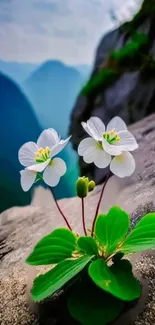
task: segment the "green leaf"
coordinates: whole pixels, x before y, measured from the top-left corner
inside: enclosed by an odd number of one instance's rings
[[[98,286],[105,291],[110,293],[116,297],[125,301],[131,301],[139,297],[141,293],[141,288],[140,284],[134,276],[132,272],[132,267],[131,263],[127,260],[121,260],[109,267],[103,259],[99,259],[91,263],[88,271],[90,276],[96,285]]]
[[[75,260],[67,260],[63,261],[56,265],[53,269],[46,273],[37,277],[34,281],[33,287],[31,291],[33,301],[39,301],[44,299],[50,296],[64,285],[75,276],[90,262],[93,257],[94,256],[85,256]]]
[[[99,242],[100,245],[102,246],[101,249],[103,253],[104,257],[106,257],[112,254],[120,244],[126,235],[128,231],[129,225],[129,217],[127,213],[119,208],[120,207],[112,207],[109,211],[107,215],[99,215],[96,222],[95,227],[95,236]]]
[[[68,309],[72,317],[77,320],[80,324],[87,325],[95,325],[93,324],[101,325],[105,325],[107,324],[119,316],[124,306],[124,302],[120,300],[105,292],[99,288],[89,279],[89,281],[84,278],[81,283],[77,283],[72,287],[67,300]]]
[[[96,243],[94,239],[95,238],[89,237],[80,237],[77,242],[78,245],[81,251],[84,252],[88,255],[98,255],[98,248]]]
[[[28,264],[35,265],[47,265],[56,264],[68,258],[72,257],[72,253],[77,249],[76,244],[77,239],[75,235],[69,230],[64,228],[60,228],[55,230],[50,234],[41,239],[36,246],[35,246],[33,251],[29,256],[26,261]]]
[[[120,250],[126,254],[128,253],[132,253],[139,252],[155,248],[155,213],[150,213],[146,215],[138,222],[138,223],[136,227],[133,230],[127,237],[121,247]]]

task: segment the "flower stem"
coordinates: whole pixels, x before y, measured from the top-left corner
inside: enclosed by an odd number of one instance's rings
[[[110,170],[105,181],[102,188],[99,199],[96,210],[95,215],[92,226],[91,236],[93,237],[94,232],[95,224],[98,214],[100,206],[104,191],[105,188],[110,176]]]
[[[81,199],[82,205],[82,221],[84,233],[87,237],[87,233],[85,224],[85,220],[84,207],[84,198]]]
[[[51,191],[56,205],[58,209],[58,210],[63,218],[68,228],[72,231],[72,229],[67,219],[61,209],[57,201],[54,193],[50,187],[50,189]]]

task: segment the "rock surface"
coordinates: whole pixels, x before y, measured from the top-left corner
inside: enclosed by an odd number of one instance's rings
[[[33,315],[28,306],[26,293],[27,283],[30,285],[35,272],[34,268],[28,268],[24,263],[25,258],[29,253],[35,243],[44,235],[50,232],[54,228],[64,225],[56,208],[51,193],[47,190],[38,188],[34,196],[31,206],[22,207],[17,207],[7,210],[0,215],[0,288],[1,292],[0,307],[0,325],[52,325],[57,323],[51,322],[45,318],[44,323],[40,322],[35,315]],[[155,211],[155,114],[137,123],[130,128],[135,135],[140,145],[135,155],[137,166],[136,172],[131,178],[124,180],[120,180],[114,177],[111,178],[106,188],[104,197],[102,201],[101,212],[106,211],[112,204],[118,204],[130,213],[132,220],[132,225],[146,213],[150,211]],[[149,283],[149,297],[144,311],[137,319],[133,325],[151,325],[155,324],[155,261],[154,252],[147,252],[137,257],[136,255],[131,257],[135,263],[135,267],[144,278],[148,279]],[[80,210],[81,208],[79,198],[73,198],[59,201],[63,210],[68,217],[73,227],[77,232],[81,232]],[[95,207],[101,187],[97,187],[95,191],[87,197],[86,204],[87,225],[89,229],[95,210]]]
[[[117,81],[105,90],[100,91],[94,95],[86,97],[79,95],[76,102],[71,115],[70,134],[72,134],[72,140],[73,148],[76,150],[81,139],[87,136],[81,126],[81,121],[85,121],[92,116],[98,116],[107,124],[111,118],[117,115],[121,117],[129,124],[136,122],[155,111],[155,78],[153,73],[152,77],[148,72],[147,80],[143,81],[139,70],[135,71],[131,70],[131,71],[124,72]],[[118,50],[123,47],[131,40],[131,35],[126,30],[123,24],[122,26],[106,35],[101,41],[97,49],[92,75],[93,76],[106,64],[109,54],[113,51]],[[145,17],[137,27],[136,33],[145,33],[148,37],[150,41],[149,46],[148,55],[151,54],[155,58],[154,34],[155,22],[155,17],[153,12]],[[98,172],[97,168],[94,165],[90,164],[89,169],[80,157],[79,161],[81,174],[90,175],[94,178],[97,183],[103,182],[106,172],[106,170]],[[146,3],[151,0],[145,0]]]

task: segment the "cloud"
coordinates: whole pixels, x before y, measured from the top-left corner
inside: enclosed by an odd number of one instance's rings
[[[130,7],[133,7],[133,11],[136,10],[135,0],[58,0],[0,0],[0,58],[7,60],[39,62],[49,59],[59,59],[69,64],[82,63],[91,63],[94,56],[94,52],[99,41],[105,32],[114,27],[114,23],[110,17],[109,11],[112,7],[119,20],[127,19],[131,12]]]

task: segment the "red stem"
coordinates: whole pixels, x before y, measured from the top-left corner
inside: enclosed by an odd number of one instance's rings
[[[86,236],[87,236],[87,233],[85,223],[84,209],[84,198],[81,199],[82,205],[82,219],[83,229]]]
[[[104,191],[105,188],[110,176],[110,170],[105,181],[102,188],[99,199],[96,210],[95,215],[92,226],[91,236],[93,237],[94,232],[95,224],[98,214],[100,206]]]
[[[72,229],[67,219],[61,209],[57,201],[53,192],[51,188],[50,189],[51,191],[56,205],[58,209],[66,224],[68,228],[72,231]]]

